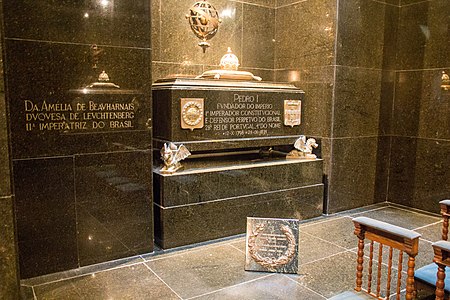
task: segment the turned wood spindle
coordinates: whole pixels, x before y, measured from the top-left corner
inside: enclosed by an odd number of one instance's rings
[[[445,267],[444,265],[438,264],[437,278],[436,285],[436,289],[435,293],[436,297],[436,300],[443,300],[445,294],[444,289],[445,273]]]
[[[400,299],[401,283],[403,263],[403,251],[399,251],[398,269],[397,280],[396,299],[398,300]]]
[[[443,220],[442,235],[442,240],[447,241],[448,239],[448,233],[449,221],[449,217],[447,216],[443,216]]]
[[[370,295],[371,291],[372,279],[373,259],[374,243],[374,241],[371,241],[370,246],[369,262],[368,271],[368,287],[367,291]]]
[[[406,299],[409,300],[413,299],[414,297],[415,286],[414,285],[414,276],[415,258],[411,256],[410,255],[408,262],[407,278],[406,283]]]
[[[358,254],[357,261],[356,286],[355,290],[357,291],[361,291],[362,287],[363,266],[364,246],[364,236],[360,236],[359,238],[358,245]]]
[[[386,299],[389,299],[390,295],[391,282],[390,284],[391,278],[392,266],[393,248],[391,247],[389,247],[389,251],[388,268],[387,282],[386,293]]]
[[[380,297],[381,283],[381,276],[382,258],[382,254],[383,244],[380,243],[379,245],[378,262],[378,268],[377,279],[377,283],[376,296],[379,297]]]

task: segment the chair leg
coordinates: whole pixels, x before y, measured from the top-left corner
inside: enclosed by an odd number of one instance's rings
[[[408,261],[408,265],[406,287],[406,299],[409,300],[414,299],[415,293],[414,276],[415,258],[411,256],[410,256]]]
[[[364,246],[364,237],[363,239],[359,238],[358,245],[358,255],[357,259],[356,286],[355,290],[359,292],[362,288],[363,266]]]
[[[436,286],[435,296],[436,294],[436,300],[442,300],[444,299],[445,291],[444,293],[445,281],[445,265],[440,264],[436,264],[438,265],[437,277]]]

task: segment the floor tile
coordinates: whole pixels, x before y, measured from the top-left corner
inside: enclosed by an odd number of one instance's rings
[[[230,243],[230,245],[231,245],[236,248],[240,250],[241,252],[245,253],[246,251],[246,242],[245,238],[242,238]]]
[[[180,298],[174,293],[143,264],[140,264],[78,277],[58,282],[35,287],[35,290],[38,300],[43,299],[110,299],[178,299]]]
[[[315,224],[309,226],[305,226],[300,228],[300,232],[305,232],[311,235],[344,248],[349,249],[356,248],[358,240],[354,233],[354,226],[351,217],[341,217],[343,218],[334,219]]]
[[[301,265],[319,259],[341,252],[345,251],[345,249],[336,245],[323,240],[316,237],[305,232],[300,232],[299,251],[299,265]]]
[[[245,258],[245,254],[229,245],[223,245],[216,247],[205,247],[198,251],[192,251],[146,262],[147,265],[165,282],[176,292],[183,298],[188,298],[197,296],[264,276],[266,273],[250,272],[244,271]]]
[[[304,275],[297,278],[298,282],[328,298],[335,296],[346,291],[350,291],[354,289],[356,285],[356,254],[350,251],[348,252],[342,253],[317,261],[304,265],[300,267],[299,275]],[[387,279],[387,267],[382,264],[381,288],[382,286],[381,293],[384,296]],[[377,265],[374,261],[373,269],[374,271],[372,279],[372,289],[376,288],[376,275]],[[391,276],[391,294],[395,293],[395,284],[397,277],[395,273]],[[367,288],[367,274],[364,272],[363,283],[363,288]],[[367,261],[365,261],[364,270],[368,269]],[[402,286],[405,280],[406,276],[402,276]]]
[[[220,290],[209,294],[194,298],[195,299],[221,300],[226,299],[252,300],[256,299],[261,300],[303,299],[313,300],[326,298],[302,286],[295,281],[283,275],[277,274],[273,274],[262,278]]]
[[[385,208],[364,213],[357,216],[364,216],[385,222],[411,230],[440,221],[441,217],[423,214],[413,211],[409,211],[402,208],[390,207]]]
[[[421,239],[427,240],[431,242],[435,242],[441,240],[442,238],[442,226],[443,222],[441,220],[441,222],[429,225],[428,226],[417,229],[415,231],[421,234]]]
[[[40,286],[34,287],[37,299],[41,300],[52,300],[63,299],[68,300],[77,299],[81,299],[81,295],[80,295],[75,287],[72,282],[72,280],[64,280],[66,281],[61,281]]]

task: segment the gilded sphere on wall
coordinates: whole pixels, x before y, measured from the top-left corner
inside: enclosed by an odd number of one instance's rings
[[[197,1],[190,9],[189,14],[185,16],[189,21],[190,27],[194,33],[198,38],[202,40],[199,44],[204,50],[209,46],[208,40],[215,36],[217,32],[219,25],[220,19],[217,11],[215,7],[207,1]]]

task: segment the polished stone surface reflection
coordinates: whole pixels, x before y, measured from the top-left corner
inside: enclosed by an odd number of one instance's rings
[[[204,203],[165,208],[155,204],[155,243],[166,249],[233,235],[245,232],[247,216],[262,217],[308,219],[322,214],[323,190],[322,184],[313,186],[275,192],[236,197]]]
[[[153,237],[151,182],[147,179],[151,177],[151,155],[148,151],[138,152],[82,155],[76,157],[75,164],[76,175],[75,180],[77,220],[77,235],[79,262],[80,266],[131,256],[153,251]]]
[[[370,70],[358,68],[342,67],[337,66],[336,83],[334,94],[334,120],[333,138],[344,137],[374,136],[378,135],[379,116],[380,106],[381,76],[381,71],[377,70]],[[345,155],[341,152],[336,152],[337,156]]]
[[[0,112],[1,116],[0,123],[0,178],[3,178],[0,181],[0,197],[7,196],[11,195],[10,167],[10,156],[9,152],[10,152],[9,146],[7,126],[6,120],[6,113],[5,100],[4,93],[0,91]]]
[[[9,1],[3,1],[5,14],[5,36],[11,38],[78,43],[96,44],[135,47],[150,47],[150,36],[146,34],[149,27],[150,2],[145,0],[127,1],[112,1],[94,2],[90,1],[80,5],[79,1],[72,0],[55,3],[47,0],[41,1]]]
[[[402,70],[407,69],[425,69],[443,67],[447,67],[449,62],[448,53],[449,52],[448,33],[447,28],[450,21],[447,16],[450,14],[450,7],[447,0],[421,1],[402,1],[402,6],[400,10],[400,17],[398,41],[398,50],[399,48],[397,67]]]
[[[151,152],[146,150],[151,148],[151,98],[150,94],[151,70],[151,59],[150,1],[64,1],[56,3],[49,1],[3,1],[5,54],[4,58],[6,94],[14,183],[21,276],[24,278],[61,271],[121,257],[152,251],[151,171],[141,171],[151,169]],[[120,174],[126,181],[109,181],[98,176],[98,169],[113,163],[120,166]],[[82,89],[96,81],[103,70],[108,74],[110,81],[118,85],[107,89]],[[124,166],[133,167],[138,174],[123,172]],[[4,125],[0,124],[0,141],[4,142]],[[0,175],[8,175],[3,168],[9,164],[4,161]],[[6,112],[2,103],[0,107],[2,115]],[[6,180],[0,186],[2,192]],[[113,156],[113,162],[106,159]],[[91,236],[91,243],[85,242]]]
[[[324,137],[331,137],[332,112],[333,90],[333,86],[335,67],[330,66],[328,67],[317,67],[280,70],[276,70],[276,81],[285,82],[290,82],[305,91],[305,100],[302,104],[302,125],[303,127],[302,134],[309,136]]]
[[[300,267],[298,275],[287,275],[244,271],[245,240],[242,236],[187,248],[182,248],[171,251],[157,251],[153,254],[141,256],[146,261],[137,261],[130,265],[103,266],[102,264],[88,270],[80,269],[76,276],[61,273],[59,278],[56,273],[51,279],[39,278],[22,281],[23,285],[33,290],[37,300],[46,299],[114,298],[127,299],[291,299],[327,299],[343,292],[353,290],[355,282],[357,239],[353,233],[354,227],[351,218],[362,215],[401,225],[405,225],[420,232],[440,230],[436,225],[439,216],[410,210],[406,207],[384,204],[344,212],[334,216],[322,217],[300,223],[299,263]],[[420,240],[420,253],[417,260],[418,265],[431,262],[433,254],[432,248],[427,240]],[[403,268],[402,279],[406,278],[406,268]],[[385,287],[385,276],[381,282]],[[329,268],[330,263],[336,267]],[[383,263],[388,258],[384,256]],[[382,269],[387,267],[383,264]],[[420,295],[426,297],[431,295]]]
[[[14,297],[18,297],[19,291],[19,285],[18,278],[19,278],[17,262],[17,247],[15,233],[15,227],[13,203],[15,197],[9,196],[11,197],[0,197],[0,299],[13,299]]]
[[[332,144],[333,153],[332,154],[332,167],[330,180],[328,208],[328,212],[337,212],[341,210],[349,209],[372,204],[374,203],[374,194],[376,174],[378,137],[362,137],[357,138],[333,139]]]
[[[297,2],[291,6],[284,6],[277,9],[276,14],[276,24],[275,28],[284,30],[277,30],[275,35],[277,56],[275,64],[275,69],[286,68],[291,68],[315,66],[327,66],[333,63],[335,55],[335,32],[336,2],[329,0],[313,0]]]
[[[389,188],[389,199],[395,198],[399,203],[428,211],[438,212],[439,208],[435,206],[436,199],[444,199],[450,197],[450,173],[448,168],[450,156],[450,142],[445,140],[420,139],[405,137],[393,137],[392,152],[396,154],[395,159],[391,161]]]
[[[336,64],[340,65],[356,67],[375,68],[382,69],[383,61],[385,32],[390,33],[390,31],[385,29],[385,4],[376,1],[368,0],[348,0],[339,3],[338,18],[338,27],[336,57]]]

